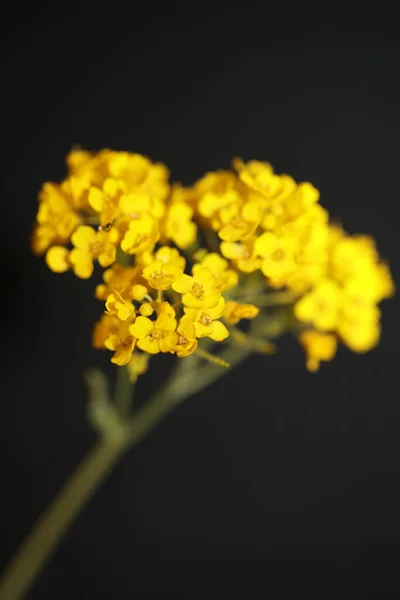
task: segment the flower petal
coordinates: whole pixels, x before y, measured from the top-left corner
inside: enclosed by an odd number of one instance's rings
[[[94,229],[89,226],[83,225],[78,227],[71,237],[71,241],[74,246],[79,249],[88,251],[91,244],[93,244],[96,240],[96,233]]]
[[[134,324],[132,324],[129,328],[130,333],[135,337],[139,339],[144,339],[153,329],[153,323],[148,317],[138,316]]]
[[[186,274],[183,274],[180,279],[172,283],[172,289],[177,292],[182,294],[186,294],[190,290],[192,289],[194,282],[194,278]]]

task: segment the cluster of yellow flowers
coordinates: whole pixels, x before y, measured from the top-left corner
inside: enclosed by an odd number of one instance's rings
[[[233,160],[233,171],[224,170],[208,173],[192,186],[170,185],[168,169],[138,154],[105,150],[96,153],[75,149],[67,156],[68,176],[61,184],[45,183],[39,195],[39,208],[32,238],[33,250],[39,254],[46,253],[46,262],[52,271],[60,273],[71,269],[79,278],[91,278],[95,261],[107,269],[103,275],[104,282],[96,287],[95,297],[105,302],[105,312],[94,329],[94,347],[113,350],[112,362],[143,371],[146,360],[135,349],[148,354],[171,353],[183,358],[198,350],[198,340],[207,337],[218,343],[225,340],[241,320],[256,318],[260,311],[256,300],[283,289],[290,293],[291,301],[287,307],[293,316],[292,326],[306,352],[308,369],[317,370],[320,362],[334,358],[338,339],[357,352],[364,352],[375,346],[380,337],[380,313],[377,304],[394,293],[394,287],[388,266],[380,260],[373,239],[366,236],[349,236],[340,227],[329,222],[329,214],[319,203],[319,191],[309,183],[297,183],[290,175],[277,175],[267,162]],[[253,304],[239,302],[249,280],[262,285],[253,286]],[[208,251],[204,246],[210,235],[215,246]],[[187,263],[191,271],[185,274]]]

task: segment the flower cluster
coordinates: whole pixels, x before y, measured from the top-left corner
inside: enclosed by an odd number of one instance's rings
[[[317,371],[320,361],[333,359],[339,340],[356,352],[364,352],[376,346],[380,336],[380,302],[394,293],[394,287],[388,267],[380,259],[373,240],[366,236],[349,236],[338,226],[330,222],[328,212],[319,204],[319,191],[311,183],[298,183],[287,174],[278,175],[267,162],[234,160],[233,169],[208,173],[190,187],[169,183],[168,168],[137,154],[104,150],[97,153],[74,150],[67,156],[68,176],[62,183],[45,183],[39,195],[39,208],[32,237],[32,247],[37,254],[46,254],[46,261],[51,270],[60,273],[71,270],[81,279],[91,278],[96,261],[104,268],[103,283],[96,286],[95,297],[105,303],[104,314],[95,327],[93,341],[95,348],[106,348],[113,352],[112,363],[130,366],[132,373],[143,372],[147,363],[140,354],[172,353],[182,358],[196,352],[200,339],[207,337],[216,342],[225,341],[243,319],[266,318],[262,310],[265,299],[285,290],[290,299],[285,308],[292,318],[287,321],[306,351],[308,369]],[[243,343],[244,335],[234,335],[230,339]],[[241,302],[247,294],[253,302]]]

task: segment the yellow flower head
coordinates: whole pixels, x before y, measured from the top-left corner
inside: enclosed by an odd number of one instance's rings
[[[223,256],[233,261],[238,270],[247,273],[251,273],[261,268],[262,259],[257,256],[255,249],[256,236],[251,236],[246,239],[239,242],[222,242],[220,246],[221,252]]]
[[[296,270],[296,266],[294,258],[297,247],[296,239],[292,237],[279,237],[275,234],[271,232],[264,232],[255,242],[255,253],[263,259],[261,269],[265,276],[271,279],[284,279]]]
[[[305,295],[295,304],[294,311],[295,315],[300,321],[312,323],[318,329],[322,331],[334,331],[339,323],[340,311],[342,304],[342,292],[338,285],[332,280],[326,279],[319,282],[314,289]]]
[[[108,296],[106,303],[106,314],[116,317],[122,321],[132,321],[135,316],[135,311],[134,307],[130,301],[126,301],[119,293],[118,291],[114,290],[113,293]]]
[[[154,217],[147,213],[143,213],[130,222],[127,230],[121,242],[121,249],[128,254],[136,254],[148,251],[152,251],[159,238],[159,231],[158,224]]]
[[[72,200],[63,191],[60,185],[45,182],[39,195],[39,206],[36,218],[37,223],[32,236],[32,247],[35,253],[40,254],[46,251],[51,244],[64,244],[68,242],[72,234],[80,222],[80,218],[74,208]]]
[[[57,273],[61,273],[66,272],[70,268],[70,264],[68,259],[69,255],[69,251],[65,247],[61,246],[53,246],[48,249],[46,256],[46,262],[48,266],[53,272]]]
[[[337,339],[335,335],[320,332],[313,330],[306,330],[301,332],[299,338],[307,356],[306,365],[308,370],[314,372],[318,370],[321,361],[329,361],[333,359],[336,353],[337,347]]]
[[[106,349],[105,343],[108,338],[113,335],[117,335],[119,328],[119,322],[117,318],[109,315],[105,313],[95,325],[93,330],[92,343],[94,348],[99,349]]]
[[[122,321],[118,319],[116,327],[113,327],[105,341],[105,348],[114,352],[111,362],[120,366],[126,365],[131,359],[133,350],[135,349],[136,340],[131,333],[130,330],[131,325],[129,320]]]
[[[188,308],[186,305],[184,309],[186,317],[188,317],[194,325],[197,338],[209,337],[215,341],[220,342],[227,338],[230,334],[224,324],[217,320],[224,314],[225,308],[225,299],[221,296],[216,306],[212,308]]]
[[[247,186],[259,194],[265,200],[269,201],[274,201],[282,195],[284,185],[280,176],[275,174],[272,167],[269,163],[252,160],[245,164],[241,159],[238,158],[233,160],[233,165],[241,181]],[[285,190],[287,195],[295,189],[293,185],[287,190]]]
[[[169,204],[164,222],[162,226],[162,237],[166,240],[172,240],[178,247],[183,249],[187,248],[195,242],[197,234],[197,226],[192,220],[194,209],[184,202],[176,202]]]
[[[103,272],[103,277],[104,283],[97,286],[95,292],[95,297],[100,300],[106,300],[111,293],[115,290],[125,299],[130,298],[130,293],[132,285],[137,281],[141,281],[141,271],[140,267],[127,267],[119,263],[114,263],[110,268]],[[147,293],[147,287],[146,289],[145,294]]]
[[[189,308],[212,308],[216,306],[221,296],[221,292],[217,286],[217,280],[209,268],[205,267],[201,267],[194,272],[192,277],[184,273],[178,281],[172,282],[172,289],[182,294],[182,301],[185,306]]]
[[[111,240],[110,234],[103,231],[96,232],[92,227],[86,226],[80,226],[74,233],[71,238],[72,244],[76,247],[69,253],[69,260],[76,275],[83,279],[89,278],[93,272],[93,260],[97,259],[102,268],[110,265],[115,261],[116,253],[116,249]]]
[[[186,261],[184,257],[180,255],[179,251],[175,248],[167,246],[162,246],[155,252],[154,259],[162,261],[163,264],[173,266],[184,270],[185,268]],[[148,264],[153,260],[152,258]]]
[[[222,225],[218,232],[219,237],[223,240],[229,242],[233,242],[247,238],[255,231],[260,223],[262,216],[262,212],[257,202],[249,201],[241,206],[237,204],[233,204],[225,208],[221,209],[219,214]]]
[[[182,269],[171,264],[165,264],[160,260],[156,260],[143,269],[143,278],[147,280],[149,285],[154,289],[161,290],[166,290],[170,288],[172,284],[181,278],[183,273]]]
[[[253,319],[259,315],[260,309],[252,304],[242,304],[238,302],[234,301],[227,301],[225,311],[223,316],[225,321],[230,324],[234,324],[238,323],[241,319]]]
[[[178,339],[178,335],[176,332],[177,322],[175,318],[163,312],[153,322],[149,318],[142,316],[137,317],[135,323],[130,326],[130,332],[137,340],[137,347],[150,354],[156,354],[161,352],[166,353],[171,351],[176,346]]]
[[[356,312],[352,311],[348,311],[345,307],[338,325],[338,333],[343,342],[354,352],[363,353],[372,349],[378,344],[380,337],[380,310],[375,306],[370,306]]]
[[[121,197],[125,190],[124,184],[120,181],[109,178],[105,180],[101,189],[94,187],[89,188],[88,202],[91,208],[100,214],[100,225],[104,227],[113,221],[119,214],[120,210],[119,206]]]
[[[190,318],[184,317],[180,320],[177,328],[177,332],[178,336],[176,345],[173,349],[172,352],[177,354],[178,357],[182,358],[190,355],[196,350],[198,345],[198,341],[196,337],[196,330],[194,325]]]
[[[229,268],[229,262],[216,252],[205,254],[202,259],[200,264],[195,264],[193,267],[193,273],[196,273],[197,270],[203,267],[208,267],[216,278],[216,285],[222,292],[231,289],[237,285],[238,281],[238,276],[237,272]]]

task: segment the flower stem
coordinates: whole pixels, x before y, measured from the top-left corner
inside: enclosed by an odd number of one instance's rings
[[[103,429],[104,435],[77,467],[48,509],[43,514],[36,523],[19,549],[16,556],[7,567],[0,582],[0,600],[20,600],[33,584],[38,574],[48,561],[64,535],[110,472],[128,449],[135,445],[145,437],[179,404],[192,395],[202,390],[230,370],[221,370],[221,367],[211,364],[199,369],[195,356],[182,360],[170,378],[144,407],[139,409],[132,419],[119,421],[115,419],[112,427]],[[247,348],[230,348],[220,355],[222,360],[236,366],[250,354]],[[131,396],[132,391],[125,383],[117,388],[115,405],[127,405],[129,398],[124,400],[119,395]],[[97,393],[101,400],[101,410],[107,410],[108,401],[106,392],[98,389]],[[98,377],[95,385],[99,385]],[[110,403],[110,411],[114,408]]]

